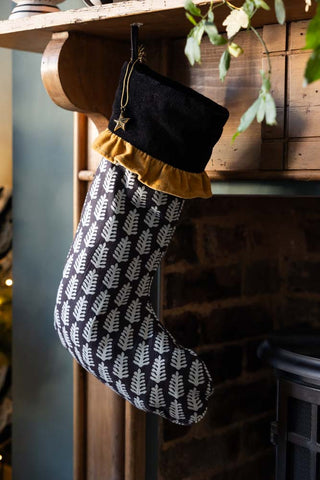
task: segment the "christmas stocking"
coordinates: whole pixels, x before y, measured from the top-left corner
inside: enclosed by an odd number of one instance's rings
[[[212,380],[204,362],[194,352],[179,345],[159,321],[150,302],[150,289],[153,277],[173,235],[185,198],[211,196],[210,182],[204,170],[213,146],[220,136],[228,115],[225,109],[194,91],[154,72],[139,62],[130,62],[123,65],[109,126],[95,141],[94,147],[103,157],[87,195],[76,234],[69,252],[57,296],[54,325],[64,346],[83,367],[139,409],[159,414],[175,423],[186,425],[199,421],[205,414],[209,397],[213,391]]]

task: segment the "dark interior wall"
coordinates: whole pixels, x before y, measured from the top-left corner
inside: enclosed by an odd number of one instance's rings
[[[72,239],[72,137],[73,123],[72,114],[56,107],[48,97],[42,85],[40,75],[41,55],[13,52],[13,136],[14,194],[14,258],[13,363],[13,474],[14,480],[70,480],[72,476],[73,458],[73,417],[72,360],[61,344],[53,326],[53,311],[56,292],[67,251]]]
[[[207,415],[200,423],[190,427],[179,427],[164,421],[161,428],[160,480],[242,480],[247,479],[274,480],[274,453],[270,441],[270,421],[275,419],[275,384],[271,369],[260,363],[256,356],[257,346],[271,331],[299,326],[320,327],[320,200],[315,198],[294,198],[214,197],[209,200],[194,200],[186,202],[182,220],[167,254],[164,270],[164,320],[167,327],[183,345],[197,349],[212,372],[215,388]]]

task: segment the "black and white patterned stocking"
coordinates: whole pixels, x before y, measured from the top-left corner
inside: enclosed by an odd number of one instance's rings
[[[103,158],[87,195],[76,234],[69,252],[57,296],[54,324],[62,343],[79,363],[88,371],[138,408],[158,414],[176,423],[186,425],[200,420],[206,412],[208,399],[212,392],[212,380],[204,362],[192,350],[181,347],[158,320],[150,302],[150,290],[152,279],[171,240],[185,200],[152,189],[138,181],[136,175],[120,165],[114,165]]]

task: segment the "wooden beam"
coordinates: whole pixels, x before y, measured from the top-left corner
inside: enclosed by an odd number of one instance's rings
[[[53,32],[74,31],[115,39],[128,40],[131,22],[140,22],[144,24],[141,34],[141,40],[153,38],[172,38],[185,37],[192,25],[185,19],[184,0],[130,0],[101,6],[48,14],[37,15],[27,18],[7,20],[0,22],[0,47],[37,52],[43,52]],[[287,15],[287,21],[300,20],[312,18],[316,7],[314,1],[309,11],[305,13],[303,0],[285,0]],[[257,27],[268,24],[276,23],[274,8],[269,11],[258,11],[253,20],[253,24]],[[216,10],[215,17],[217,24],[221,29],[221,21],[229,10],[226,6]],[[210,2],[195,0],[195,4],[205,8]],[[214,0],[214,3],[219,3],[219,0]],[[237,0],[240,5],[242,0]]]

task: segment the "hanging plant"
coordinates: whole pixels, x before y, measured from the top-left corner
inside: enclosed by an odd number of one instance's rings
[[[237,7],[227,0],[223,0],[218,3],[212,1],[205,15],[191,0],[185,0],[186,16],[193,26],[187,38],[185,49],[185,53],[192,67],[195,63],[201,63],[201,51],[200,47],[203,35],[207,35],[211,43],[216,46],[226,45],[219,63],[219,78],[223,82],[230,67],[232,58],[236,58],[243,54],[243,49],[236,41],[236,37],[243,28],[250,31],[256,35],[262,46],[267,58],[267,70],[261,70],[261,86],[257,98],[242,116],[237,130],[233,136],[233,140],[248,128],[255,118],[259,124],[264,120],[269,125],[276,125],[276,108],[274,99],[271,92],[272,70],[269,52],[266,43],[258,31],[252,25],[252,20],[255,14],[261,9],[270,11],[270,6],[263,0],[245,0],[241,7]],[[320,0],[316,0],[318,4],[316,14],[309,24],[306,36],[306,50],[311,48],[312,52],[306,66],[304,76],[304,86],[320,78]],[[227,38],[219,33],[215,21],[215,10],[223,6],[229,7],[230,12],[221,24],[226,27]],[[286,18],[286,13],[283,0],[274,0],[274,7],[277,20],[279,24],[284,25]],[[312,0],[305,0],[305,8],[308,12]]]

